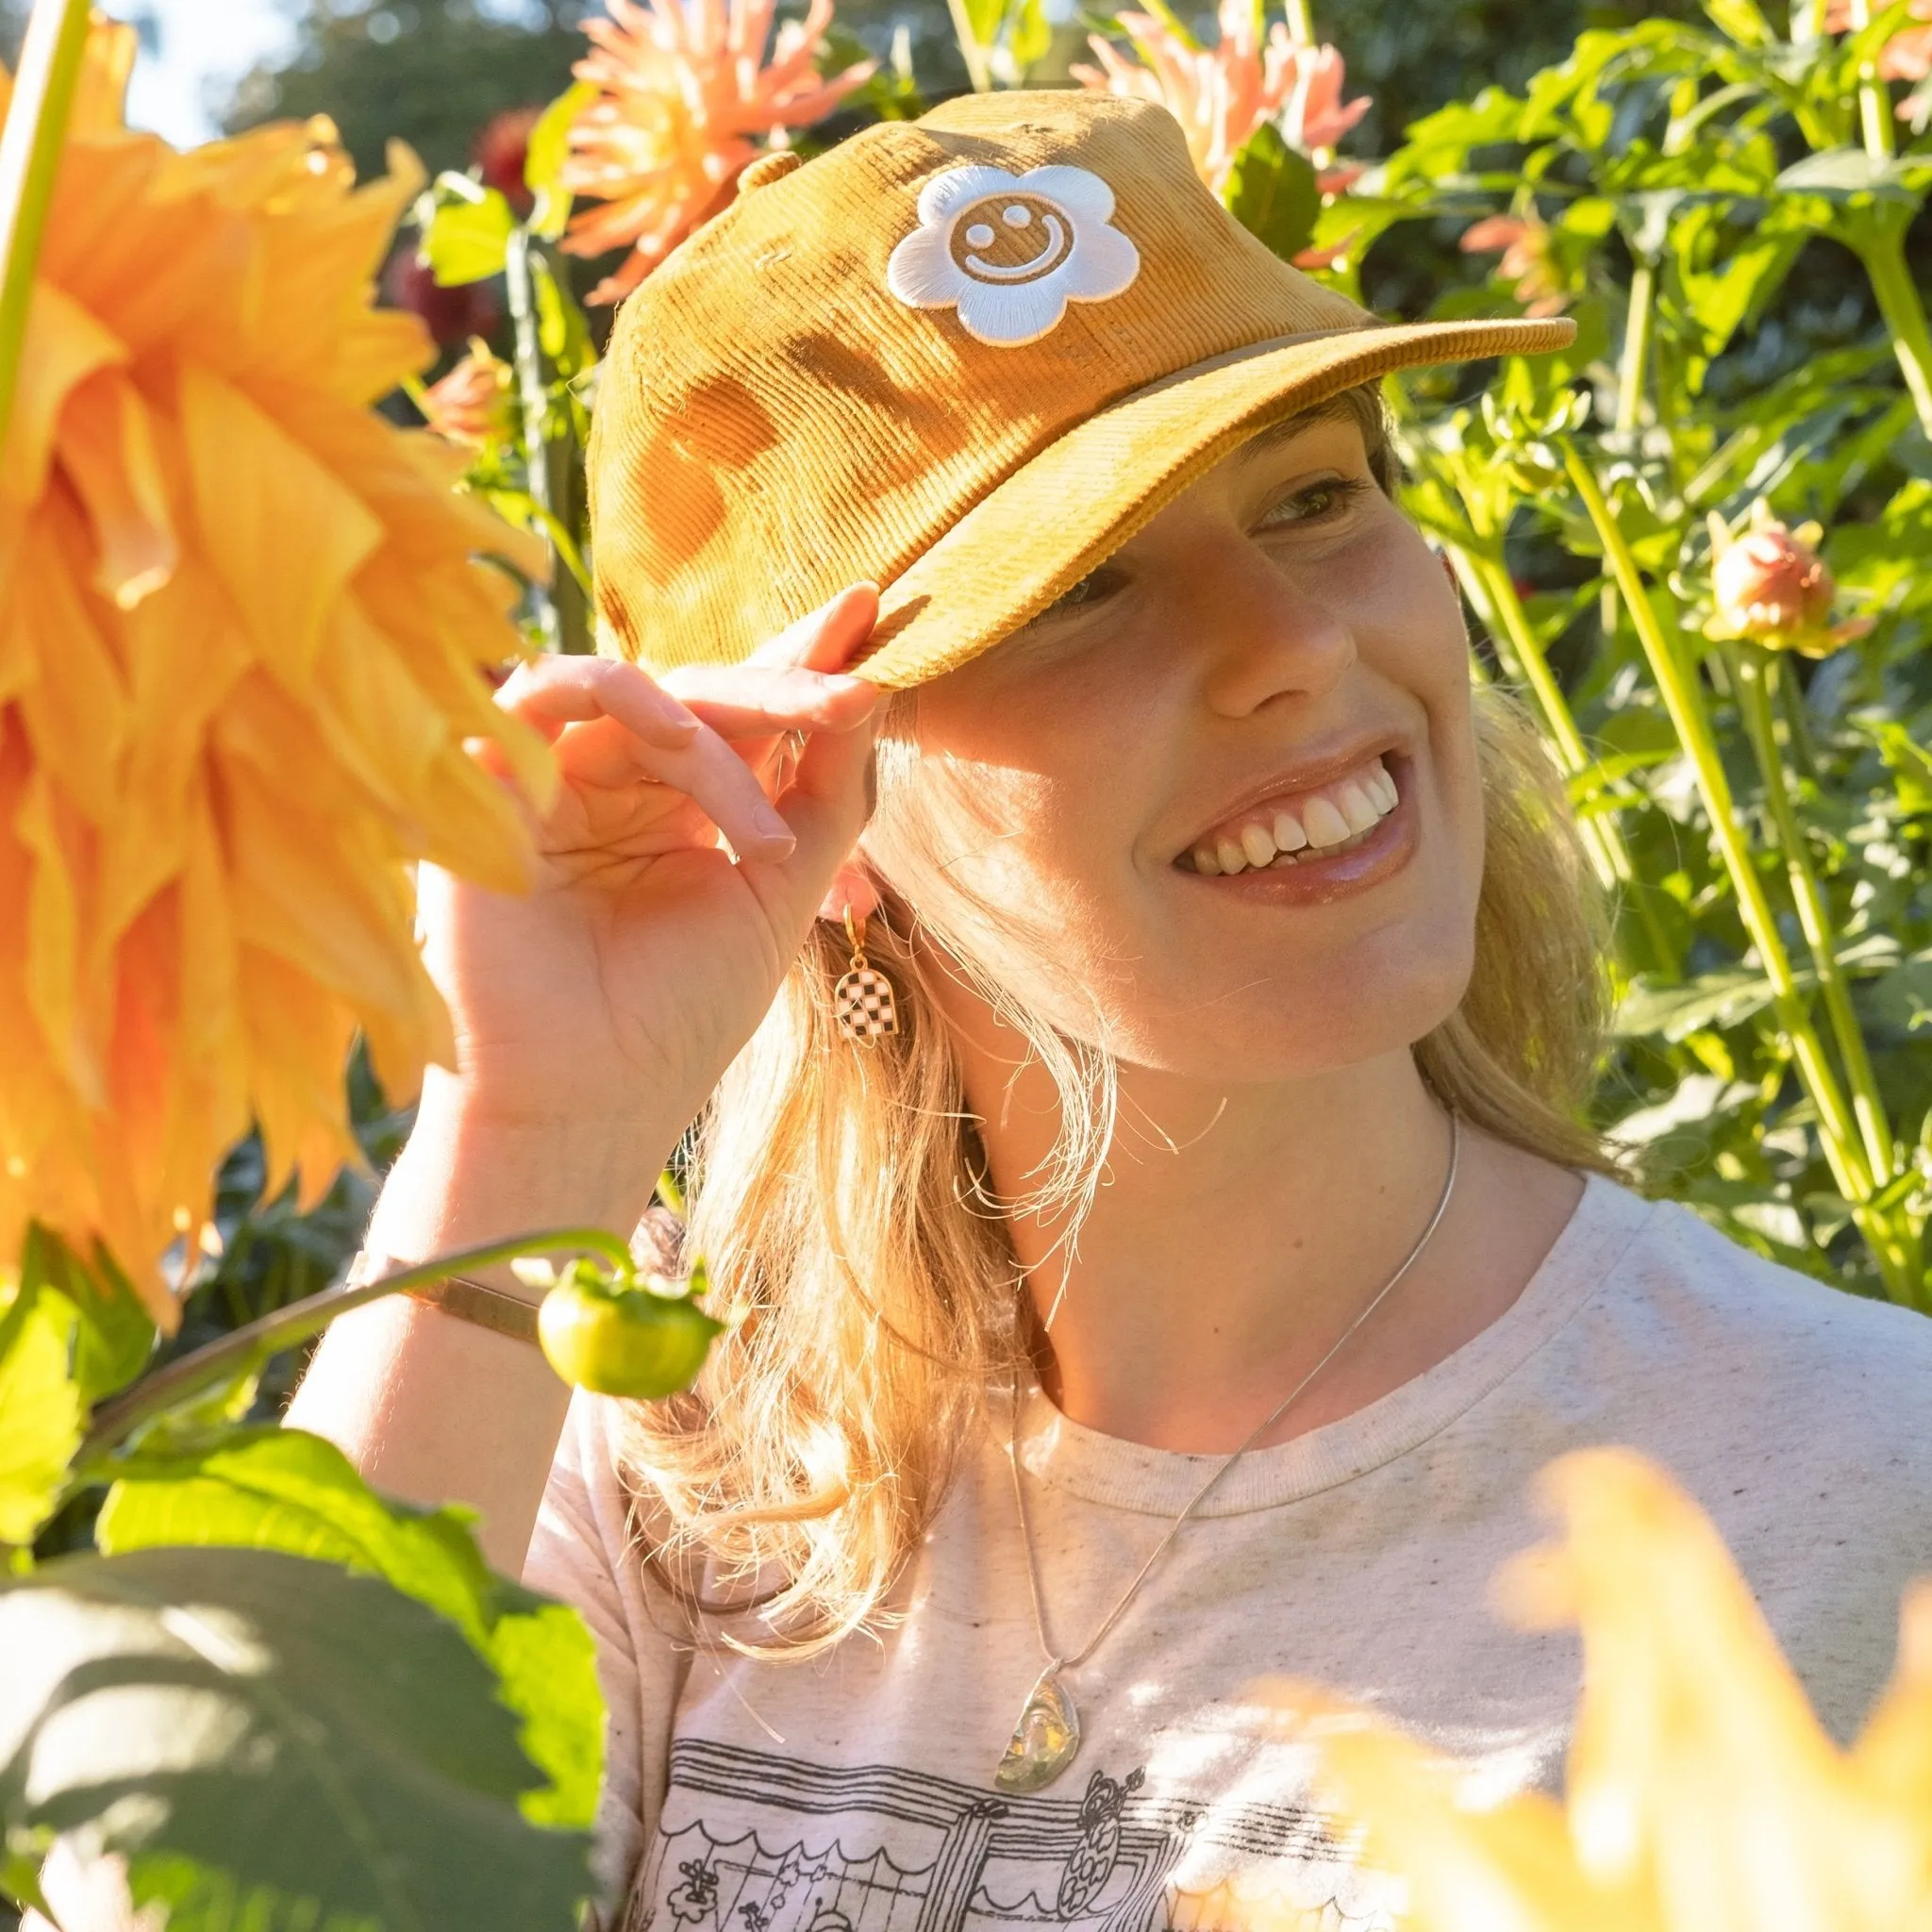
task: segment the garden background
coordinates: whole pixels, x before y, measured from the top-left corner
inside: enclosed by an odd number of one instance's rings
[[[459,1706],[505,1825],[472,1852],[463,1923],[563,1924],[594,1762],[595,1703],[575,1623],[488,1576],[458,1517],[388,1504],[312,1443],[271,1429],[408,1121],[407,1094],[440,1036],[409,957],[406,864],[422,854],[508,877],[516,841],[460,757],[461,736],[493,727],[477,671],[589,640],[580,458],[609,308],[765,141],[812,149],[971,86],[1099,84],[1159,96],[1181,115],[1204,177],[1268,244],[1391,317],[1568,312],[1576,346],[1548,360],[1424,373],[1391,389],[1412,509],[1466,591],[1479,673],[1522,690],[1569,788],[1614,916],[1616,1030],[1591,1107],[1645,1188],[1685,1199],[1740,1241],[1847,1291],[1932,1310],[1924,1236],[1932,1206],[1932,0],[1710,0],[1658,8],[1361,2],[1345,9],[1057,14],[1035,0],[847,0],[778,44],[808,58],[775,98],[718,84],[735,122],[688,118],[642,138],[611,73],[668,74],[639,15],[589,70],[583,19],[557,0],[514,18],[445,0],[301,12],[288,66],[247,74],[223,113],[242,140],[154,206],[246,221],[285,278],[283,360],[239,411],[225,269],[210,255],[204,320],[172,350],[216,372],[184,402],[274,490],[375,503],[415,573],[362,588],[391,637],[331,631],[342,649],[242,685],[206,733],[262,857],[121,855],[160,897],[91,953],[85,879],[176,746],[140,691],[142,652],[197,643],[178,600],[220,591],[272,640],[277,554],[238,558],[211,525],[205,558],[176,545],[163,465],[107,475],[98,410],[28,328],[17,413],[46,447],[0,478],[10,572],[1,685],[0,1215],[0,1531],[16,1580],[0,1591],[0,1646],[97,1624],[116,1669],[164,1679],[161,1638],[99,1621],[127,1590],[151,1607],[211,1595],[253,1618],[311,1714],[374,1688],[284,1624],[291,1595],[341,1590],[341,1628],[421,1663],[455,1704],[391,1712],[367,1786],[427,1755]],[[23,1764],[64,1681],[31,1674],[0,1699],[1,1885],[26,1899],[57,1821],[100,1824],[141,1897],[174,1902],[176,1926],[229,1924],[245,1903],[402,1925],[414,1906],[310,1860],[263,1860],[242,1804],[299,1803],[299,1786],[211,1761],[192,1795],[145,1763],[122,1772],[159,1810],[115,1812],[85,1751],[29,1780]],[[151,1090],[201,1104],[181,1002],[134,1051],[115,998],[177,940],[166,892],[207,913],[227,892],[260,978],[229,994],[257,1131],[231,1147],[156,1128]],[[85,194],[129,193],[106,80],[89,68],[45,242],[42,281],[126,330],[142,221],[83,223]],[[1629,1506],[1627,1562],[1704,1561],[1640,1483],[1597,1473]],[[703,1287],[639,1284],[619,1242],[554,1239],[600,1257],[575,1288],[674,1306]],[[130,690],[109,750],[46,693],[85,658],[95,701]],[[442,748],[403,774],[376,692],[407,695]],[[1897,1805],[1932,1847],[1932,1766],[1859,1797]],[[443,1843],[464,1790],[382,1823]],[[358,426],[328,425],[301,383],[359,390]],[[340,344],[305,308],[328,297],[358,349],[316,374]],[[364,646],[388,685],[324,689]],[[1790,1830],[1834,1829],[1792,1772]],[[322,718],[325,756],[295,758],[301,704]],[[386,436],[428,425],[405,485]],[[150,1199],[118,1200],[120,1171],[161,1174]],[[26,302],[8,298],[0,351],[17,350]],[[284,435],[292,427],[332,470],[325,489]],[[381,189],[340,222],[350,171]],[[1707,1603],[1749,1621],[1707,1563]],[[340,276],[305,296],[305,259]]]

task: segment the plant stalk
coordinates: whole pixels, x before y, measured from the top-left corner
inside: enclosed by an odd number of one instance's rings
[[[1826,1008],[1851,1089],[1851,1101],[1876,1186],[1882,1190],[1896,1173],[1896,1147],[1866,1044],[1836,952],[1836,934],[1790,789],[1782,753],[1776,738],[1771,692],[1781,671],[1773,654],[1744,645],[1733,656],[1740,707],[1765,787],[1766,797],[1782,849],[1802,929],[1812,953]]]
[[[1868,1243],[1892,1299],[1912,1304],[1922,1291],[1910,1255],[1884,1215],[1873,1211],[1874,1180],[1855,1119],[1810,1016],[1742,832],[1703,696],[1647,595],[1639,568],[1594,473],[1574,445],[1565,444],[1565,467],[1603,545],[1679,740],[1690,757],[1706,812],[1737,896],[1740,915],[1773,989],[1774,1012],[1790,1044],[1802,1083],[1817,1112],[1822,1147],[1837,1185]]]
[[[963,0],[948,0],[948,8],[957,42],[974,91],[982,93],[991,92],[992,82],[987,51],[974,33]]]
[[[1932,331],[1924,302],[1906,264],[1902,225],[1873,222],[1863,225],[1865,233],[1846,236],[1858,254],[1865,268],[1923,432],[1932,439]]]
[[[1861,62],[1857,82],[1862,140],[1867,152],[1874,159],[1888,160],[1896,155],[1892,105],[1886,83],[1878,76],[1875,57],[1869,57]],[[1858,33],[1871,25],[1871,0],[1850,0],[1849,23],[1852,32]]]
[[[575,1228],[532,1233],[461,1250],[349,1288],[333,1288],[287,1305],[166,1366],[98,1411],[75,1458],[75,1488],[103,1478],[88,1466],[124,1441],[148,1420],[204,1390],[257,1371],[275,1356],[319,1334],[340,1316],[387,1296],[523,1256],[562,1252],[596,1254],[626,1269],[633,1259],[625,1242],[605,1229]]]
[[[1457,545],[1447,545],[1448,553],[1474,607],[1486,622],[1511,680],[1530,688],[1564,777],[1575,779],[1594,762],[1506,567],[1498,560]],[[1618,824],[1608,812],[1579,815],[1578,830],[1600,881],[1607,890],[1620,894],[1634,911],[1651,955],[1649,963],[1667,978],[1677,978],[1671,945],[1642,888]]]
[[[1638,427],[1654,329],[1656,300],[1656,271],[1650,262],[1639,258],[1634,269],[1629,296],[1627,321],[1621,357],[1615,427],[1621,433],[1632,432]]]
[[[87,48],[90,26],[89,0],[38,0],[27,21],[15,80],[0,140],[0,448],[5,444],[17,386],[42,244],[76,86]]]
[[[540,616],[546,650],[568,654],[589,654],[593,648],[587,598],[569,559],[557,542],[554,528],[573,529],[574,482],[570,440],[550,433],[549,373],[543,353],[530,263],[530,250],[538,244],[525,226],[513,230],[506,249],[505,280],[514,336],[514,362],[527,483],[530,495],[552,526],[544,531],[552,565]]]

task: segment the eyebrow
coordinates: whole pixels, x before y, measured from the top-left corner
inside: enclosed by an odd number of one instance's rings
[[[1269,454],[1299,440],[1310,430],[1324,424],[1353,421],[1356,413],[1338,397],[1318,405],[1262,429],[1240,446],[1240,455],[1245,458]]]

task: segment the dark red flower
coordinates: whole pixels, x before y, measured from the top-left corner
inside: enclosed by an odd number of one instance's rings
[[[543,110],[539,107],[524,107],[501,111],[487,123],[473,143],[472,156],[483,183],[504,194],[519,215],[528,214],[534,200],[525,181],[525,164],[530,136]]]
[[[487,283],[444,287],[438,285],[428,265],[421,260],[412,247],[404,246],[391,257],[384,276],[384,294],[391,306],[413,312],[424,322],[440,346],[449,346],[490,332],[499,319],[497,300]]]

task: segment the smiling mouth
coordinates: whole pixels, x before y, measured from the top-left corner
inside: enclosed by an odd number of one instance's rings
[[[1337,780],[1304,792],[1284,794],[1254,804],[1212,829],[1174,861],[1179,869],[1210,877],[1264,870],[1280,870],[1341,855],[1365,842],[1400,802],[1400,791],[1383,758],[1377,755]]]

